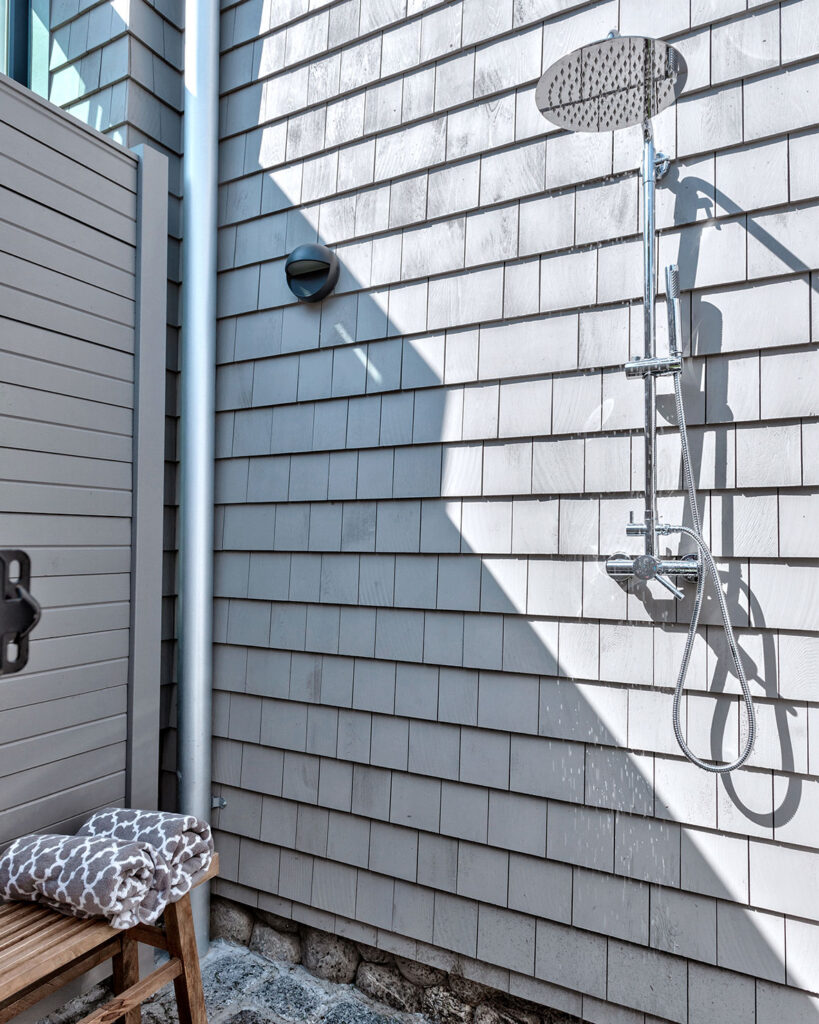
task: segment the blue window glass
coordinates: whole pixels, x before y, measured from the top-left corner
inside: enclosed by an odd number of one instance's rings
[[[30,27],[30,7],[29,0],[5,0],[7,7],[7,29],[6,36],[7,74],[21,84],[28,85],[29,81],[29,49]]]
[[[49,0],[0,0],[0,72],[44,96],[48,94],[48,10]]]
[[[8,70],[8,0],[0,0],[0,72],[7,74]]]
[[[0,0],[0,71],[44,96],[48,88],[49,0]]]

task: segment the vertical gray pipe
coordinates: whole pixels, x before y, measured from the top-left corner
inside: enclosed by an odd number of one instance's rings
[[[642,186],[644,293],[644,354],[647,359],[656,355],[655,332],[655,150],[650,122],[646,121],[643,126]],[[646,527],[645,540],[645,554],[655,555],[656,501],[656,431],[655,376],[650,372],[644,377],[645,397],[645,477],[644,521]]]
[[[185,0],[182,294],[179,593],[178,731],[179,809],[208,821],[211,813],[211,697],[212,675],[213,510],[215,372],[219,31],[219,4],[211,0]],[[192,893],[198,947],[204,953],[209,941],[209,891],[203,884]]]

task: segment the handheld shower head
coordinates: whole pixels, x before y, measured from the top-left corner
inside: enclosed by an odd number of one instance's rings
[[[560,127],[575,131],[594,132],[607,131],[645,122],[675,102],[686,82],[687,65],[678,50],[663,41],[639,36],[616,36],[580,48],[556,61],[541,77],[535,93],[536,104],[544,117]]]

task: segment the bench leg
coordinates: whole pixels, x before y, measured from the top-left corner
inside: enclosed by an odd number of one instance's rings
[[[113,957],[113,989],[115,995],[120,995],[139,981],[139,957],[137,941],[129,937],[127,932],[122,934],[120,950]],[[137,1006],[125,1014],[120,1020],[120,1024],[141,1024],[141,1008]]]
[[[198,953],[194,929],[190,898],[188,893],[180,900],[167,906],[164,912],[164,919],[169,955],[179,959],[182,966],[182,973],[174,981],[178,1012],[180,1024],[207,1024]]]

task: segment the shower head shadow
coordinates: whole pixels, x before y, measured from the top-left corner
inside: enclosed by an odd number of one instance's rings
[[[536,88],[535,99],[542,116],[559,127],[580,132],[603,132],[645,123],[677,100],[686,82],[687,66],[680,52],[664,41],[640,36],[614,36],[582,47],[559,59],[544,72]]]

